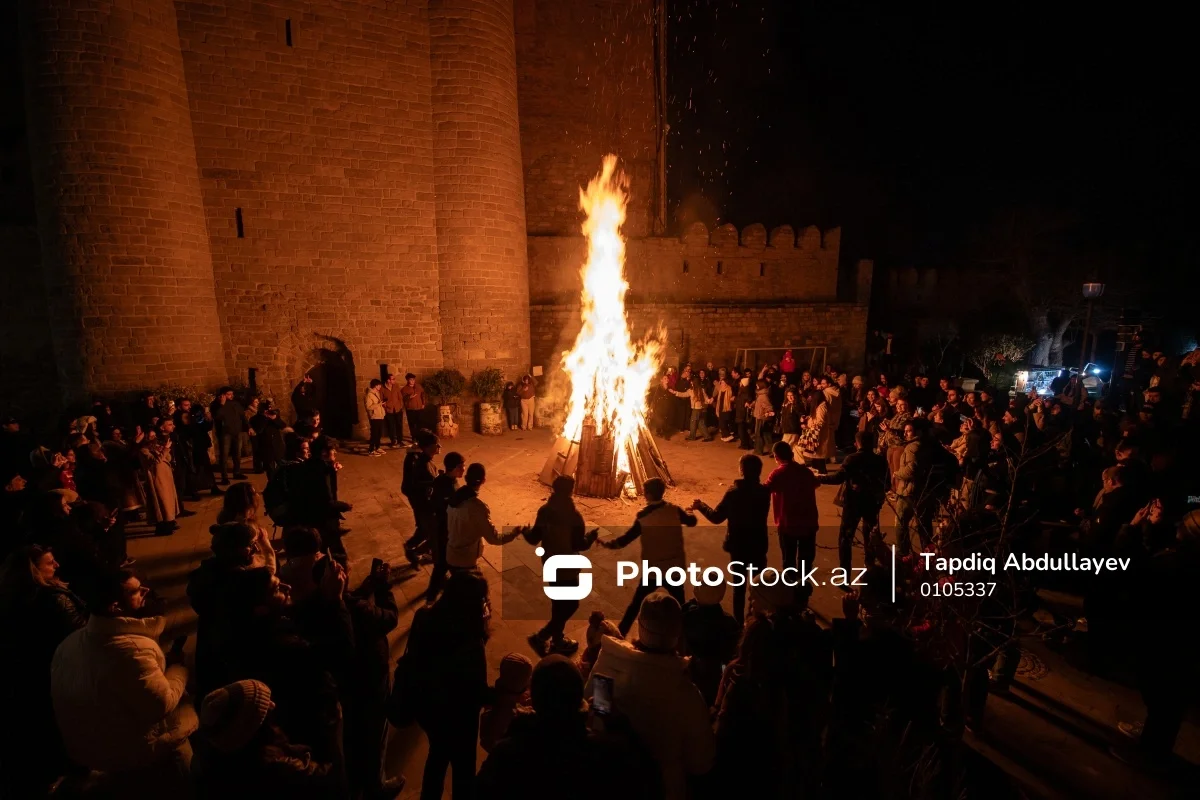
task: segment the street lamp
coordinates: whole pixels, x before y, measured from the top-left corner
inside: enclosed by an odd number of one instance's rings
[[[1088,282],[1083,284],[1082,289],[1083,296],[1087,301],[1087,307],[1084,331],[1081,343],[1078,369],[1082,373],[1086,362],[1087,352],[1087,345],[1094,302],[1098,298],[1102,296],[1106,285],[1098,282]]]

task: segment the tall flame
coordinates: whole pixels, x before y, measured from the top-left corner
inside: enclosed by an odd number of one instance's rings
[[[628,445],[636,446],[641,428],[645,426],[647,393],[662,361],[662,344],[654,337],[635,345],[631,340],[625,312],[625,297],[629,287],[624,275],[625,243],[620,232],[627,211],[626,177],[616,169],[616,155],[605,156],[601,172],[580,193],[580,206],[587,216],[581,228],[588,241],[588,258],[582,269],[581,317],[583,323],[572,350],[563,355],[563,366],[571,381],[571,395],[562,436],[579,442],[584,422],[591,420],[599,434],[611,430],[619,471],[629,474]]]

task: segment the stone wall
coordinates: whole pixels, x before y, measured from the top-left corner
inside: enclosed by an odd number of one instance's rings
[[[611,152],[620,156],[621,166],[630,177],[632,193],[625,231],[630,238],[651,235],[656,196],[658,118],[655,109],[654,0],[515,0],[515,10],[521,139],[525,175],[527,224],[530,235],[579,235],[578,191],[600,171],[602,157]]]
[[[790,303],[782,305],[755,305],[747,303],[631,304],[627,307],[631,331],[636,339],[662,324],[667,338],[666,364],[713,362],[717,365],[733,365],[738,348],[826,346],[828,363],[849,371],[862,368],[865,352],[867,308],[865,304],[828,302],[824,303]],[[578,304],[536,304],[531,307],[531,326],[534,363],[542,366],[552,384],[560,371],[560,354],[571,347],[580,327]]]
[[[372,0],[197,2],[183,0],[179,5],[179,34],[182,42],[225,340],[234,374],[256,367],[260,384],[279,399],[315,360],[318,349],[346,347],[354,359],[358,395],[384,362],[394,371],[426,372],[442,366],[428,24],[425,4]],[[237,228],[237,209],[241,210],[242,236]]]
[[[41,262],[61,391],[67,399],[85,399],[90,393],[128,390],[166,381],[212,383],[226,379],[225,364],[182,57],[173,0],[140,0],[136,3],[114,3],[103,0],[22,0],[20,10],[29,135],[41,246]]]
[[[833,300],[837,297],[840,228],[822,232],[810,225],[797,236],[789,225],[778,227],[768,236],[761,224],[749,225],[740,233],[730,224],[709,232],[702,223],[695,223],[682,238],[653,237],[627,240],[626,267],[630,301],[680,303],[722,301],[769,302]],[[582,237],[532,236],[528,237],[531,302],[537,304],[578,302],[581,286],[580,270],[586,259],[586,242]]]
[[[46,310],[45,287],[42,280],[39,241],[36,228],[32,225],[0,225],[0,314],[6,333],[0,339],[0,414],[13,414],[35,428],[57,409],[56,395],[57,379],[50,326]]]
[[[445,365],[468,373],[481,368],[500,367],[512,379],[526,372],[529,362],[528,273],[525,248],[526,230],[512,7],[512,0],[433,0],[430,5],[432,95],[434,131],[436,210],[442,332]]]

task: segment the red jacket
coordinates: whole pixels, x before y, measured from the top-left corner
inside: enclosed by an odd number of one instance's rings
[[[814,537],[818,527],[818,512],[816,498],[816,491],[819,481],[809,468],[796,462],[791,462],[779,466],[770,474],[764,485],[771,491],[774,522],[778,528],[781,536],[802,537]]]

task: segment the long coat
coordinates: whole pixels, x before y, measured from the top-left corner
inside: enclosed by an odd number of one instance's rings
[[[147,506],[154,523],[174,522],[180,510],[173,469],[173,450],[167,443],[153,442],[142,448],[140,456],[145,474],[148,497]]]
[[[803,454],[806,458],[821,459],[832,459],[835,455],[835,435],[839,419],[830,415],[832,405],[828,402],[822,402],[814,411],[808,422],[809,430],[803,440]],[[815,435],[811,432],[816,431]]]

